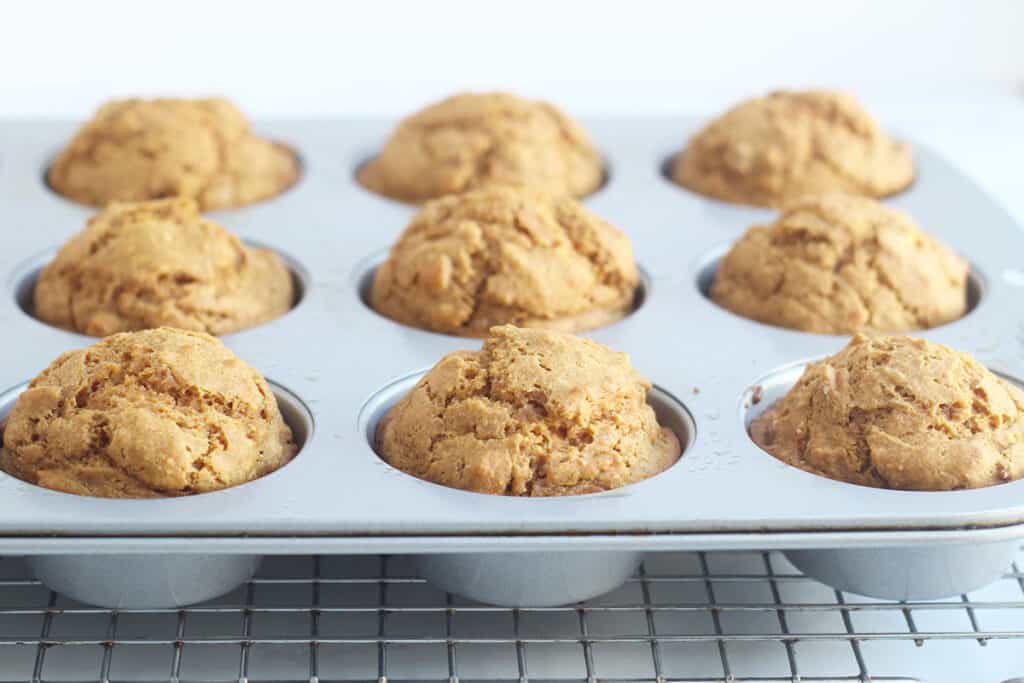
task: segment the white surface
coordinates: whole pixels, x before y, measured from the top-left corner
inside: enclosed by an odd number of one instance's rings
[[[0,114],[84,115],[112,95],[225,93],[253,114],[403,113],[456,89],[505,88],[550,98],[576,114],[708,113],[737,98],[778,86],[828,85],[852,89],[874,104],[875,97],[915,97],[940,91],[1007,94],[1024,88],[1024,6],[1017,0],[930,0],[821,2],[814,0],[775,2],[722,0],[712,3],[635,0],[628,2],[526,0],[499,4],[462,0],[344,2],[179,0],[159,5],[121,0],[6,2],[0,25]]]
[[[573,114],[713,113],[739,99],[777,87],[830,86],[854,91],[879,119],[937,147],[1024,218],[1024,200],[1018,167],[1024,155],[1024,4],[1018,0],[920,0],[826,3],[810,0],[766,3],[736,0],[708,3],[564,1],[529,0],[500,6],[468,0],[378,0],[358,3],[178,0],[172,5],[141,5],[127,0],[6,2],[0,26],[0,115],[86,116],[104,100],[113,96],[226,94],[253,116],[365,114],[401,115],[459,89],[507,89],[551,100]]]

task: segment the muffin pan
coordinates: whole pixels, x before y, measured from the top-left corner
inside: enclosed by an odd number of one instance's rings
[[[505,498],[448,489],[410,477],[382,462],[370,448],[376,419],[443,354],[480,342],[406,328],[369,310],[360,294],[368,275],[417,209],[369,193],[355,181],[354,172],[388,136],[392,121],[293,121],[259,126],[260,132],[292,145],[304,161],[303,177],[292,189],[271,201],[209,215],[247,241],[286,253],[305,293],[296,308],[276,321],[225,337],[225,342],[273,383],[286,417],[305,443],[293,463],[259,480],[220,492],[162,500],[104,500],[57,493],[0,474],[0,553],[29,555],[40,579],[80,600],[119,607],[180,605],[210,597],[249,577],[261,555],[298,553],[415,553],[425,576],[446,588],[486,602],[519,605],[563,603],[596,595],[624,580],[645,552],[664,550],[783,549],[802,570],[836,587],[880,597],[920,599],[965,592],[997,577],[1024,536],[1024,481],[963,492],[902,492],[859,487],[811,475],[781,463],[755,446],[746,434],[749,420],[792,386],[804,364],[840,350],[847,338],[802,333],[754,323],[719,308],[702,294],[722,253],[751,223],[771,221],[775,211],[729,205],[693,194],[663,178],[662,166],[700,122],[675,119],[585,121],[608,163],[609,182],[584,203],[631,236],[647,287],[635,313],[588,336],[631,355],[634,366],[657,386],[650,400],[687,447],[678,465],[651,479],[607,493],[552,499]],[[975,307],[964,319],[919,335],[971,353],[1013,382],[1024,378],[1024,236],[1004,211],[943,159],[917,145],[918,180],[908,191],[889,200],[972,262]],[[94,339],[59,330],[32,318],[23,307],[37,267],[94,212],[52,193],[42,180],[47,164],[75,130],[74,122],[0,122],[0,213],[4,234],[0,271],[8,285],[0,301],[0,324],[7,335],[0,379],[0,415],[5,415],[25,383],[63,351],[92,344]]]

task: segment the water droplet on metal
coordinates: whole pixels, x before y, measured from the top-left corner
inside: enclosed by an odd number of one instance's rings
[[[1004,281],[1011,286],[1024,287],[1024,270],[1016,269],[1007,269],[1003,271],[1002,276]]]

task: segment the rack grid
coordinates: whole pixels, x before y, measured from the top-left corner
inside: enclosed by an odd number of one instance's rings
[[[1010,674],[1024,673],[1024,573],[1018,560],[996,584],[968,596],[929,602],[885,602],[842,593],[802,576],[777,553],[653,553],[627,585],[600,599],[565,607],[512,609],[472,603],[434,589],[412,573],[410,558],[398,556],[281,556],[268,558],[258,575],[230,595],[184,609],[107,610],[76,603],[51,592],[28,575],[20,558],[0,558],[0,681],[272,681],[425,680],[757,682],[917,681],[905,667],[934,640],[970,645],[960,657],[984,657],[1000,642],[1010,654]],[[1013,652],[1019,652],[1020,671],[1013,672]]]

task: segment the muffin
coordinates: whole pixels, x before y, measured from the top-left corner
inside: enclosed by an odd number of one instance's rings
[[[256,136],[242,113],[226,99],[130,99],[109,101],[80,130],[48,170],[48,182],[55,191],[78,202],[99,207],[113,201],[140,201],[181,196],[195,199],[204,211],[244,206],[279,194],[295,183],[300,169],[294,153],[284,146]]]
[[[674,159],[670,173],[675,182],[698,193],[733,203],[778,207],[805,194],[840,192],[878,198],[893,194],[907,188],[914,179],[914,166],[908,146],[891,140],[855,99],[845,94],[828,91],[780,92],[740,103],[692,137],[684,151]]]
[[[31,382],[15,403],[4,427],[0,469],[25,481],[62,492],[109,498],[156,498],[207,492],[245,483],[282,467],[298,452],[292,433],[281,417],[276,401],[263,377],[214,338],[206,334],[167,328],[111,335],[89,348],[64,353]]]
[[[968,310],[968,263],[938,240],[919,229],[909,216],[870,199],[845,195],[806,197],[790,204],[774,224],[752,226],[722,259],[710,292],[712,299],[726,309],[753,320],[807,332],[834,334],[850,334],[858,331],[901,332],[930,328],[961,318]]]
[[[403,324],[454,335],[484,337],[492,326],[503,324],[574,331],[593,329],[620,319],[632,311],[639,279],[629,237],[568,197],[552,197],[532,188],[488,187],[428,202],[405,230],[375,275],[369,301],[375,310]]]
[[[69,240],[40,274],[34,293],[35,315],[44,321],[63,328],[95,336],[165,325],[222,335],[263,323],[288,312],[295,300],[295,289],[290,271],[272,250],[246,247],[234,234],[201,216],[193,199],[171,199],[109,206],[90,220],[84,230]]]
[[[377,453],[393,466],[426,481],[475,492],[519,496],[558,496],[606,491],[656,475],[671,466],[681,455],[680,441],[670,429],[660,426],[645,397],[652,385],[631,366],[628,356],[596,343],[564,333],[503,326],[493,328],[481,351],[458,351],[443,358],[377,425]]]
[[[969,355],[925,340],[896,336],[870,338],[859,334],[838,354],[808,366],[798,383],[777,403],[751,424],[751,438],[769,453],[787,463],[813,473],[854,484],[903,490],[952,490],[996,485],[1024,476],[1024,392],[990,372]]]
[[[548,103],[528,100],[507,93],[465,93],[450,97],[402,120],[377,157],[365,165],[358,173],[359,181],[373,192],[408,203],[419,203],[444,195],[493,184],[536,185],[553,194],[581,197],[594,192],[603,183],[603,162],[598,152],[581,126]]]

